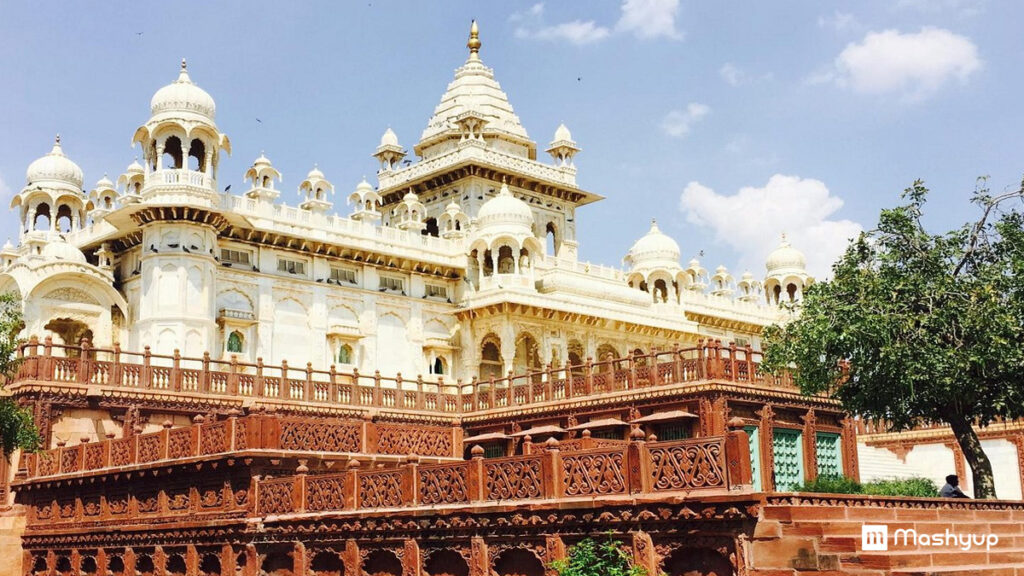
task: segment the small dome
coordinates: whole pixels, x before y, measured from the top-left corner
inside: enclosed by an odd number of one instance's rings
[[[627,259],[635,268],[642,263],[654,261],[670,262],[677,267],[680,256],[680,249],[676,241],[660,231],[655,220],[652,219],[651,227],[648,233],[635,242],[627,254]]]
[[[380,142],[380,147],[391,146],[399,146],[398,138],[394,131],[389,127],[382,136]]]
[[[114,183],[108,178],[105,173],[103,177],[96,183],[95,188],[97,190],[106,189],[110,189],[114,188]]]
[[[462,211],[461,207],[456,201],[453,196],[451,201],[446,205],[445,212],[449,214],[457,214]]]
[[[361,181],[357,186],[355,190],[358,193],[366,193],[375,191],[374,187],[363,177]]]
[[[752,282],[754,279],[752,273],[748,270],[742,274],[741,279],[742,282],[748,282],[746,283]]]
[[[307,180],[312,181],[316,179],[324,179],[324,173],[318,169],[318,166],[314,164],[314,168],[307,174]]]
[[[533,213],[529,206],[523,201],[514,197],[504,182],[498,195],[490,199],[481,206],[477,215],[477,219],[481,227],[503,224],[510,224],[532,228],[533,222]]]
[[[806,267],[806,259],[803,253],[791,246],[783,233],[781,244],[768,255],[766,262],[766,268],[768,273],[790,270],[804,271]]]
[[[138,161],[136,157],[132,163],[126,169],[126,174],[132,175],[133,174],[144,174],[144,168]]]
[[[6,241],[2,248],[2,251],[10,251],[14,249],[14,247],[9,237]]]
[[[59,134],[51,151],[46,155],[36,160],[30,164],[26,172],[26,184],[30,185],[48,182],[55,182],[69,185],[78,190],[82,190],[84,178],[81,168],[64,154],[60,142]]]
[[[253,167],[268,167],[273,166],[271,162],[265,155],[261,150],[261,154],[253,163]]]
[[[207,92],[191,82],[187,69],[186,62],[183,58],[181,65],[181,69],[178,79],[174,82],[158,90],[151,99],[151,113],[155,115],[162,112],[185,112],[202,115],[212,121],[215,117],[216,109],[214,100]]]
[[[62,240],[50,241],[43,249],[42,255],[45,260],[60,260],[85,264],[87,261],[85,256],[78,248],[67,242]]]
[[[563,122],[556,130],[554,136],[554,141],[572,141],[571,133]]]

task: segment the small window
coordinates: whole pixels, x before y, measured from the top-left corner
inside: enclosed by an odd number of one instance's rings
[[[425,296],[430,297],[445,299],[448,297],[447,288],[446,286],[442,286],[429,284],[425,284]]]
[[[345,268],[331,267],[330,272],[330,279],[337,283],[341,283],[343,282],[355,285],[357,281],[356,271],[351,269]]]
[[[435,375],[443,375],[445,370],[444,367],[444,361],[441,357],[437,357],[429,368],[429,373]]]
[[[396,278],[383,276],[380,279],[380,287],[381,291],[387,291],[404,293],[404,280],[400,278]]]
[[[339,348],[337,359],[338,364],[352,364],[352,349],[349,345],[345,344]]]
[[[686,439],[690,437],[690,424],[686,422],[670,422],[659,425],[657,429],[657,436],[659,441],[669,441]]]
[[[277,268],[278,272],[282,272],[297,275],[306,275],[306,263],[302,261],[294,260],[283,258],[279,258]]]
[[[502,458],[506,456],[506,447],[502,444],[492,443],[483,445],[484,451],[484,458]]]
[[[229,249],[221,249],[221,261],[235,264],[250,265],[251,259],[249,252]]]
[[[592,431],[591,437],[597,439],[624,440],[624,433],[619,429],[614,427],[610,427]]]
[[[239,332],[235,331],[230,334],[227,341],[227,352],[234,353],[241,353],[243,346],[243,338]]]

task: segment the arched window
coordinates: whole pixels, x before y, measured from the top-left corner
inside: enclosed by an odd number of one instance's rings
[[[500,352],[499,344],[493,341],[487,341],[482,345],[481,361],[479,371],[481,380],[485,380],[493,376],[496,378],[502,377],[503,365]]]
[[[163,165],[163,169],[180,169],[183,165],[183,154],[181,140],[176,136],[170,136],[165,142],[164,146]]]
[[[432,367],[432,374],[440,375],[444,375],[444,366],[443,359],[439,357],[436,357]]]
[[[339,347],[337,358],[337,362],[340,364],[352,364],[352,349],[348,344],[344,344]]]
[[[41,230],[45,231],[50,229],[50,218],[51,214],[49,205],[44,203],[39,205],[36,210],[36,214],[32,226],[32,230]]]
[[[546,227],[547,251],[549,255],[557,255],[558,242],[557,241],[557,233],[555,225],[553,222],[549,222]]]
[[[789,300],[791,302],[795,301],[796,297],[797,290],[797,286],[793,283],[788,284],[786,289]]]
[[[195,171],[205,171],[205,161],[206,163],[205,147],[204,143],[198,139],[192,139],[188,155],[188,169]]]
[[[425,227],[422,231],[422,235],[427,235],[437,237],[439,236],[439,228],[437,220],[434,218],[428,218],[425,222]]]
[[[243,338],[239,332],[235,331],[230,334],[227,341],[227,352],[234,353],[241,353],[243,346]]]

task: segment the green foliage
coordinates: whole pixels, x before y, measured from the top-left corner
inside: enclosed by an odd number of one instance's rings
[[[806,481],[802,484],[793,487],[793,491],[839,494],[856,494],[890,496],[919,497],[937,497],[938,489],[931,479],[916,477],[905,479],[899,479],[877,480],[862,484],[843,476],[825,475],[811,481]]]
[[[3,396],[0,388],[0,450],[6,458],[16,449],[32,451],[37,450],[41,443],[38,431],[32,421],[31,411],[18,405],[8,396]],[[9,381],[16,375],[20,359],[16,357],[19,343],[17,336],[23,326],[21,304],[15,293],[0,294],[0,385]]]
[[[567,559],[552,561],[551,566],[559,576],[647,576],[647,572],[643,567],[631,565],[631,555],[621,545],[609,537],[606,541],[599,543],[590,538],[586,538],[570,548]]]
[[[981,181],[972,201],[982,213],[977,220],[942,234],[929,233],[921,222],[928,191],[919,180],[903,193],[904,205],[882,211],[876,229],[861,234],[833,267],[833,278],[807,288],[794,321],[766,329],[764,368],[772,373],[789,370],[804,393],[826,394],[840,400],[845,409],[869,420],[885,421],[895,431],[930,422],[947,422],[952,430],[974,472],[976,494],[980,497],[995,496],[990,464],[971,425],[985,426],[999,418],[1024,418],[1024,345],[1024,215],[1008,204],[1020,204],[1024,189],[992,196]]]
[[[905,479],[877,480],[864,485],[864,494],[873,495],[892,496],[925,497],[933,498],[938,496],[939,489],[932,480],[920,477],[914,477]]]

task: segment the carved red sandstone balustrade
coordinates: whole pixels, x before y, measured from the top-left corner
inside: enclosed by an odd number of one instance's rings
[[[368,453],[406,456],[412,454],[432,457],[461,458],[461,446],[456,437],[459,431],[452,427],[405,424],[376,423],[350,420],[285,416],[252,415],[243,417],[176,428],[167,427],[157,432],[56,448],[22,456],[22,469],[29,478],[75,473],[168,460],[178,460],[243,450],[279,450],[313,452]],[[399,426],[403,432],[400,436],[395,432]]]
[[[554,443],[538,453],[502,458],[484,459],[479,453],[469,461],[421,466],[416,460],[397,468],[363,471],[357,461],[351,461],[347,472],[315,475],[305,474],[259,481],[255,489],[259,514],[274,515],[310,512],[343,511],[531,500],[734,489],[751,484],[750,452],[746,433],[736,429],[726,435],[669,442],[634,441],[621,448],[599,448],[565,453]]]
[[[20,347],[21,364],[14,383],[51,382],[171,392],[368,407],[416,410],[444,414],[455,414],[581,397],[669,384],[714,380],[770,386],[792,386],[788,377],[779,378],[759,373],[760,353],[748,347],[724,346],[717,340],[702,341],[698,346],[631,355],[624,358],[557,367],[496,379],[446,382],[439,376],[436,382],[404,379],[400,374],[394,377],[337,371],[333,365],[329,370],[314,370],[310,364],[297,369],[284,362],[279,366],[265,365],[260,358],[255,363],[215,360],[207,353],[201,358],[152,354],[147,346],[142,354],[114,348],[92,348],[86,339],[80,346],[55,345],[49,337],[41,344],[35,336]]]

